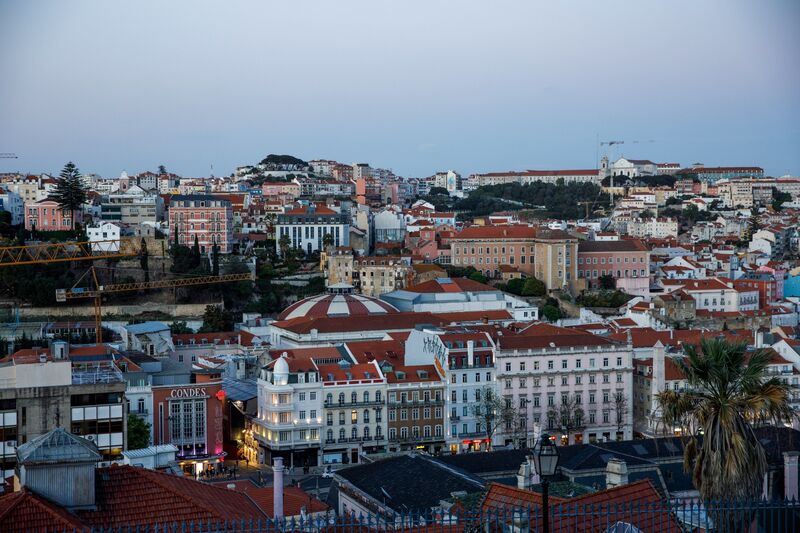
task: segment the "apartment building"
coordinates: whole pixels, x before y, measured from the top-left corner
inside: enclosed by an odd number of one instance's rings
[[[10,186],[0,186],[0,211],[5,211],[9,213],[11,218],[10,223],[13,225],[19,225],[23,223],[25,214],[23,198],[18,194],[12,190]]]
[[[628,343],[620,343],[582,331],[535,323],[515,336],[501,336],[496,351],[498,392],[519,409],[520,416],[529,428],[539,426],[558,436],[561,444],[568,444],[615,440],[627,440],[632,438],[632,408],[627,403],[632,391],[632,346]]]
[[[574,294],[582,288],[582,283],[579,279],[577,266],[578,248],[578,238],[562,230],[553,230],[540,228],[534,242],[534,276],[544,283],[548,291],[563,289]]]
[[[579,183],[584,182],[595,183],[599,183],[600,179],[598,169],[583,169],[579,170],[535,170],[500,172],[493,172],[471,176],[470,182],[472,187],[477,187],[510,183],[515,183],[527,184],[536,182],[551,183],[555,184],[561,180],[565,183]]]
[[[101,220],[138,227],[144,224],[154,225],[163,219],[164,207],[164,199],[154,191],[147,192],[138,186],[132,186],[125,193],[117,194],[110,194],[101,201]]]
[[[361,462],[360,458],[362,454],[375,453],[386,450],[388,426],[385,405],[386,379],[376,361],[354,364],[342,359],[339,363],[321,364],[317,366],[322,385],[324,420],[324,434],[322,444],[322,464],[355,464]]]
[[[578,276],[587,280],[588,287],[599,288],[599,277],[604,276],[611,276],[615,278],[617,288],[631,294],[645,295],[649,294],[649,276],[650,272],[649,251],[642,241],[635,239],[625,239],[614,241],[582,241],[578,246],[578,258],[577,262]]]
[[[500,278],[500,265],[510,265],[528,275],[534,275],[534,250],[537,228],[523,225],[498,225],[496,226],[473,226],[465,228],[453,236],[451,240],[451,254],[453,267],[465,267],[470,266],[480,271],[490,278]]]
[[[106,346],[90,346],[72,347],[64,341],[52,341],[50,348],[22,349],[0,361],[0,463],[0,469],[5,477],[13,474],[16,458],[16,447],[57,427],[63,427],[94,442],[105,461],[119,459],[126,445],[126,424],[124,404],[125,383],[110,351]]]
[[[171,198],[169,210],[169,224],[172,240],[177,235],[178,242],[183,245],[192,247],[196,239],[202,253],[211,252],[213,246],[217,244],[220,253],[229,253],[233,251],[233,215],[230,201],[203,194],[195,195],[176,195]]]
[[[377,297],[383,294],[402,289],[410,285],[413,280],[415,273],[410,263],[410,258],[404,258],[393,256],[355,256],[351,249],[339,249],[326,254],[326,284],[330,287],[340,284],[351,285],[355,291],[368,296]]]
[[[387,379],[388,446],[389,451],[424,450],[435,455],[443,451],[445,443],[444,424],[444,405],[445,387],[443,379],[434,365],[404,366],[385,361],[380,364]]]
[[[706,167],[702,165],[698,165],[692,167],[679,170],[676,174],[680,176],[693,176],[703,183],[714,184],[721,180],[728,180],[751,177],[756,178],[764,178],[764,168],[752,166],[730,167]]]
[[[677,237],[679,227],[676,219],[663,217],[656,217],[654,218],[633,218],[626,223],[626,232],[629,236],[637,238],[658,238],[660,239],[672,237]]]
[[[446,382],[444,410],[444,429],[446,448],[452,453],[485,450],[489,444],[486,429],[476,411],[487,394],[496,394],[494,355],[494,341],[487,333],[459,327],[449,328],[424,328],[411,331],[405,343],[406,365],[433,365]]]
[[[276,226],[276,251],[279,255],[283,253],[281,246],[281,240],[285,237],[289,239],[289,246],[300,249],[309,254],[321,251],[324,246],[324,237],[329,234],[333,237],[333,247],[344,247],[349,246],[350,230],[350,218],[347,214],[339,213],[320,203],[299,207],[278,215]]]

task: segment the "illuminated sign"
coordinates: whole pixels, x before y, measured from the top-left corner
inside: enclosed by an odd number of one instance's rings
[[[203,397],[207,396],[206,389],[204,388],[184,388],[180,389],[172,389],[170,392],[170,398],[190,398]]]

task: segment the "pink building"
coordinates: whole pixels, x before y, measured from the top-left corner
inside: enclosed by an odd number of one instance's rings
[[[71,231],[73,228],[72,213],[68,211],[63,211],[55,200],[48,198],[42,200],[25,202],[25,228],[28,230],[36,229],[38,231]],[[83,215],[82,210],[77,210],[75,213],[77,223],[83,223]]]
[[[231,204],[229,200],[207,195],[176,195],[171,198],[169,213],[170,236],[173,240],[177,231],[179,244],[192,247],[196,237],[202,253],[210,252],[214,243],[218,244],[220,253],[231,253],[233,243],[233,217]]]
[[[536,228],[522,225],[499,225],[497,226],[474,226],[465,228],[450,239],[452,255],[452,264],[456,267],[464,267],[471,266],[484,273],[489,277],[500,277],[500,265],[510,265],[528,275],[533,275],[534,267],[534,246],[537,232]]]
[[[617,288],[629,294],[644,295],[649,293],[649,250],[639,239],[625,239],[616,241],[583,241],[578,244],[578,277],[586,279],[589,288],[598,288],[600,276],[610,275],[615,278]]]
[[[291,182],[265,182],[262,186],[262,196],[268,200],[279,200],[285,202],[294,200],[300,197],[301,189],[299,183]]]

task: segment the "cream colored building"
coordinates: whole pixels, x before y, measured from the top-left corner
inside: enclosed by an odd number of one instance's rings
[[[563,289],[573,293],[581,288],[577,285],[584,281],[577,278],[578,238],[560,230],[551,230],[539,229],[534,244],[534,274],[537,279],[543,281],[548,291]]]
[[[415,272],[410,263],[410,259],[393,256],[355,256],[351,250],[339,249],[326,255],[326,282],[329,287],[339,284],[351,285],[356,291],[368,296],[378,297],[382,294],[406,288],[414,281]]]

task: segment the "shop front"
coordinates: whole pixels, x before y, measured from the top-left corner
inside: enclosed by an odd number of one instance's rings
[[[227,453],[223,449],[223,410],[225,399],[225,394],[219,382],[204,383],[153,387],[153,399],[154,409],[153,426],[154,444],[172,444],[177,447],[176,460],[186,474],[195,477],[200,477],[217,473],[221,470]]]

